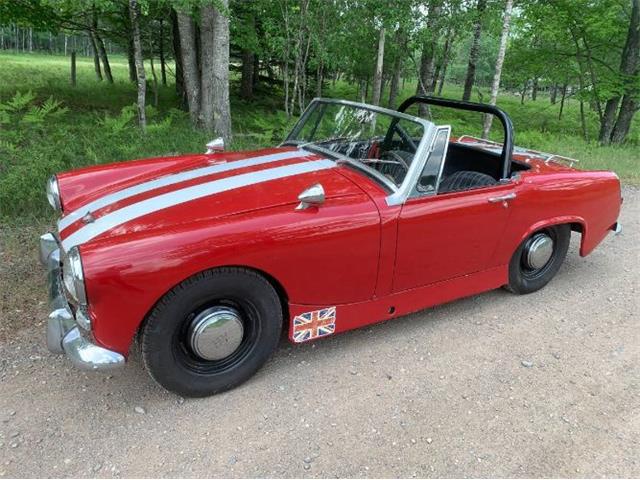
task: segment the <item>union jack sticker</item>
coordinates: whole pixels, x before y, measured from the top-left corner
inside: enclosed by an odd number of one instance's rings
[[[299,343],[335,333],[336,311],[336,307],[329,307],[329,308],[308,312],[295,316],[293,320],[293,338],[294,342]]]

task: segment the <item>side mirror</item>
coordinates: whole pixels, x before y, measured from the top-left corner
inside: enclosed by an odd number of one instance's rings
[[[313,206],[317,207],[324,203],[325,199],[325,193],[322,185],[318,183],[313,185],[306,189],[298,196],[298,200],[300,200],[300,204],[296,208],[296,210],[303,210]]]
[[[221,152],[225,150],[224,139],[221,137],[219,137],[215,139],[206,144],[206,148],[207,148],[206,154]]]

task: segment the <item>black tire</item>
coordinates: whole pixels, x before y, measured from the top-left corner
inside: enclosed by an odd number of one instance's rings
[[[536,232],[522,242],[512,257],[509,266],[509,283],[506,287],[509,291],[519,294],[526,294],[534,292],[545,286],[556,274],[560,268],[566,256],[569,246],[571,233],[571,229],[569,225],[556,225]],[[528,266],[526,260],[526,250],[528,243],[537,235],[542,233],[549,236],[553,241],[553,250],[551,256],[543,267],[535,269]]]
[[[152,378],[165,389],[187,397],[204,397],[230,389],[249,379],[267,360],[278,344],[282,330],[283,316],[280,300],[272,285],[263,277],[252,271],[239,268],[220,268],[199,273],[176,286],[161,299],[146,319],[141,332],[141,348],[143,361]],[[243,327],[242,341],[234,352],[221,360],[206,360],[198,356],[188,344],[186,333],[195,313],[214,305],[221,305],[233,308],[240,314]]]
[[[439,185],[439,193],[445,193],[457,191],[461,191],[488,186],[495,185],[499,183],[491,176],[483,173],[472,171],[458,171],[446,177]]]

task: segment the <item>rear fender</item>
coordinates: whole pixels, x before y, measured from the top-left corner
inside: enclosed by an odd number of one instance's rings
[[[587,237],[588,230],[586,221],[582,217],[571,215],[567,215],[563,216],[557,216],[539,221],[530,226],[523,234],[519,240],[517,245],[521,245],[524,241],[534,233],[545,228],[548,228],[557,225],[570,224],[573,232],[574,231],[581,233],[581,238],[580,255],[584,256],[589,252],[583,253],[585,250],[585,240]]]

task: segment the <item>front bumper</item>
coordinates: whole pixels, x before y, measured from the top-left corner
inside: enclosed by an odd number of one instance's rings
[[[47,333],[47,347],[53,353],[60,354],[65,353],[76,367],[86,370],[108,370],[124,366],[126,359],[122,354],[104,348],[92,342],[88,335],[81,330],[76,322],[73,312],[63,292],[60,252],[60,247],[54,235],[48,233],[40,236],[40,260],[47,267],[48,273],[49,295],[51,313],[48,318]]]

